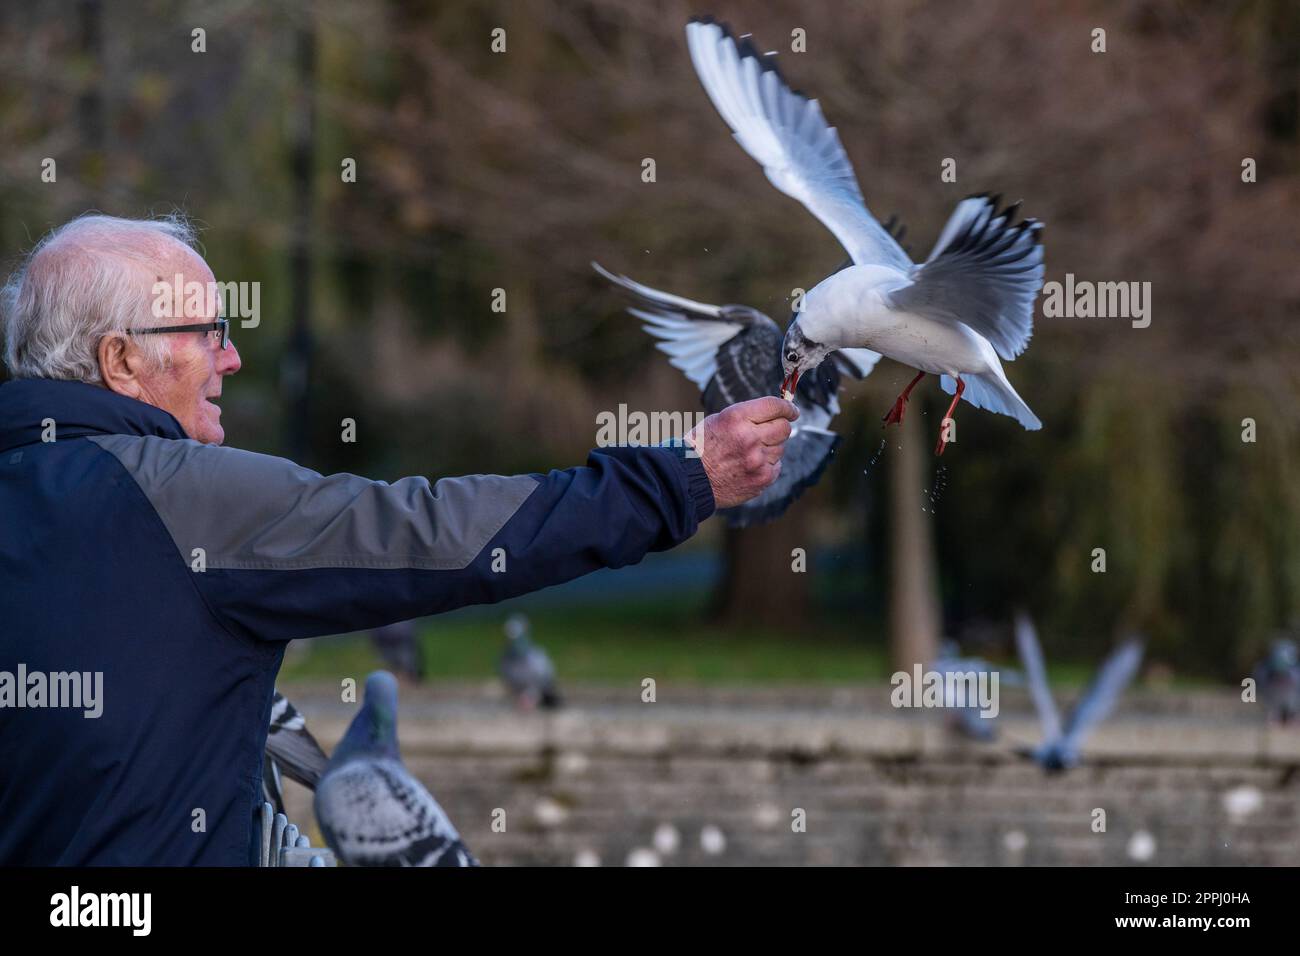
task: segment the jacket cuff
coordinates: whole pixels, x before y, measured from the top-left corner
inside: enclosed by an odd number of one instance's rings
[[[689,496],[694,505],[696,522],[701,523],[714,513],[716,505],[710,481],[699,456],[679,438],[663,442],[660,446],[673,452],[682,470]]]

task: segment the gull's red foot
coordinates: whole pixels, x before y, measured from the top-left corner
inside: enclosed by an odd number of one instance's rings
[[[965,384],[961,379],[957,377],[955,394],[941,423],[940,437],[935,449],[935,456],[942,456],[948,442],[949,422],[955,427],[955,420],[952,416],[964,392]]]
[[[882,419],[884,426],[891,424],[902,424],[907,400],[901,394],[896,400],[891,409]]]
[[[903,418],[910,393],[915,386],[924,376],[925,372],[919,372],[898,397],[890,411],[881,419],[886,427],[890,424],[902,424]]]

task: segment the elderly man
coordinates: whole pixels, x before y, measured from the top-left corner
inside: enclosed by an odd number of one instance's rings
[[[0,391],[0,864],[248,864],[255,858],[250,836],[274,681],[288,640],[356,630],[526,593],[602,568],[627,565],[686,540],[714,510],[750,499],[775,479],[795,408],[775,397],[737,405],[707,419],[687,437],[698,457],[679,447],[609,448],[591,452],[585,467],[512,477],[406,478],[391,485],[345,474],[324,477],[289,461],[224,447],[218,399],[241,359],[211,301],[169,319],[156,316],[154,284],[215,282],[184,223],[86,216],[45,237],[5,286],[0,304],[10,381]]]

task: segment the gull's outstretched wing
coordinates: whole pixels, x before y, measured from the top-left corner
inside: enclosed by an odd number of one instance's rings
[[[912,282],[888,294],[888,300],[895,309],[949,322],[962,322],[991,342],[998,355],[1008,362],[1025,350],[1032,334],[1033,305],[1045,273],[1040,223],[1031,219],[1012,225],[1019,203],[998,211],[999,196],[980,195],[967,198],[956,206],[926,262],[915,269]]]
[[[1109,714],[1123,691],[1135,676],[1140,666],[1143,654],[1142,640],[1136,638],[1129,638],[1107,658],[1095,679],[1071,714],[1065,736],[1066,749],[1077,751],[1088,733]]]
[[[690,56],[706,92],[744,150],[761,165],[773,186],[801,203],[832,232],[857,264],[883,264],[908,273],[914,266],[906,253],[868,211],[855,175],[834,127],[828,125],[816,100],[811,100],[786,86],[771,56],[761,56],[747,39],[736,41],[726,26],[707,18],[693,19],[686,28]]]
[[[1053,745],[1061,739],[1061,724],[1059,714],[1049,686],[1043,657],[1034,626],[1025,612],[1016,614],[1015,629],[1016,644],[1043,733],[1043,745]]]

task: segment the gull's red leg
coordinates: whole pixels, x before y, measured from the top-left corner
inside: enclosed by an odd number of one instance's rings
[[[952,418],[955,409],[963,394],[965,385],[961,378],[956,378],[956,390],[952,401],[944,417],[941,421],[941,430],[939,440],[935,452],[936,456],[941,456],[946,446],[947,440],[945,436],[946,430],[946,422]]]
[[[903,391],[896,400],[890,411],[884,416],[882,420],[886,426],[891,423],[898,424],[902,423],[905,409],[910,393],[915,386],[924,376],[925,372],[919,372]]]

